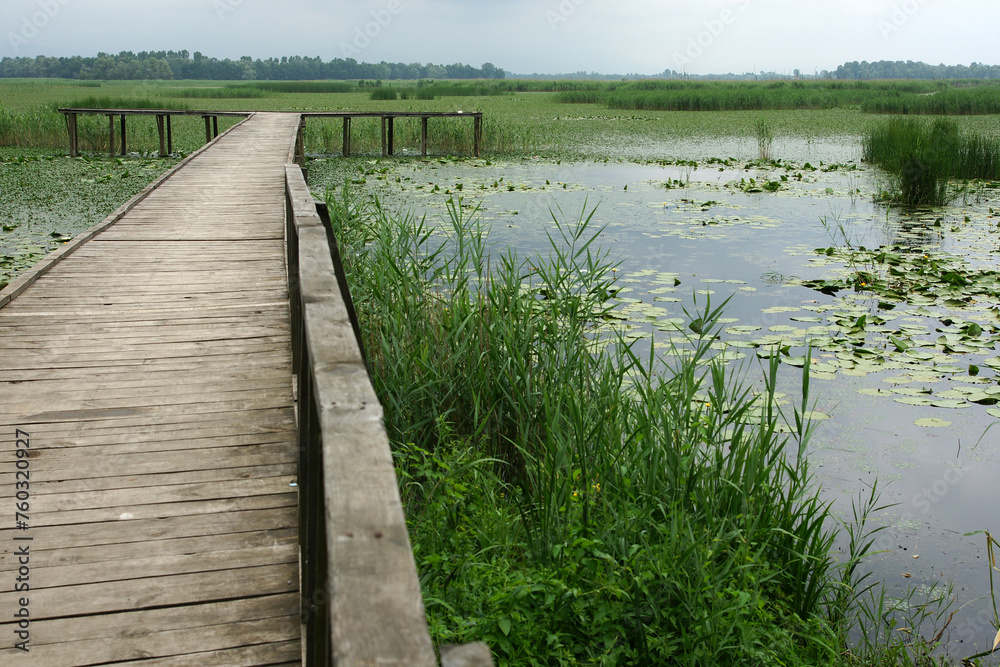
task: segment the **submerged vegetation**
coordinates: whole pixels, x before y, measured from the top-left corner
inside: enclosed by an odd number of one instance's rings
[[[642,358],[607,324],[616,265],[597,245],[591,212],[570,225],[555,217],[548,255],[521,257],[511,249],[489,257],[486,230],[463,202],[449,199],[445,237],[420,217],[388,214],[376,201],[356,200],[346,187],[326,197],[358,312],[372,378],[385,410],[433,636],[439,644],[486,640],[502,665],[784,665],[885,664],[929,664],[930,643],[883,634],[880,627],[899,609],[863,586],[857,566],[873,542],[865,518],[878,502],[875,492],[859,500],[847,554],[835,561],[833,519],[816,492],[804,453],[810,440],[809,359],[804,359],[802,403],[782,410],[776,397],[778,358],[764,368],[763,389],[756,391],[712,357],[722,309],[707,304],[691,317],[691,335],[665,357],[653,349]],[[849,650],[847,632],[852,623],[864,629],[864,642]],[[911,612],[928,615],[927,606],[912,605]]]

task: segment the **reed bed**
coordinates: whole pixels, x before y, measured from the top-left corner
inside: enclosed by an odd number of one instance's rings
[[[826,81],[715,82],[666,80],[653,80],[628,83],[610,83],[582,86],[559,92],[557,100],[566,103],[601,103],[612,109],[660,111],[813,110],[841,108],[858,108],[867,113],[910,113],[952,115],[976,115],[1000,113],[1000,83],[981,82],[977,85],[927,81],[858,82]]]
[[[915,118],[895,117],[872,130],[863,138],[863,160],[880,167],[886,172],[887,180],[883,198],[907,206],[944,205],[954,197],[955,192],[951,185],[951,180],[1000,180],[1000,139],[979,134],[963,133],[954,121],[943,119],[927,122]]]
[[[702,325],[678,355],[639,357],[607,327],[615,264],[597,245],[590,212],[567,224],[555,217],[549,254],[522,258],[512,250],[488,254],[488,231],[464,202],[450,199],[444,231],[413,215],[390,215],[375,201],[357,200],[346,187],[326,197],[358,313],[372,378],[385,409],[432,632],[438,643],[486,640],[501,665],[813,665],[840,664],[859,560],[871,543],[859,525],[846,560],[835,563],[829,508],[817,498],[805,455],[813,429],[808,420],[808,363],[801,405],[782,413],[775,398],[777,363],[769,365],[759,391],[710,358],[720,310],[707,303],[697,315]],[[780,433],[787,421],[793,434]]]

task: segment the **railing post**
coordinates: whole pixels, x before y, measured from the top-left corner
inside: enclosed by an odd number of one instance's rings
[[[351,116],[345,116],[343,120],[344,124],[343,129],[343,153],[344,157],[350,157],[351,149]]]
[[[477,113],[474,117],[474,157],[480,157],[481,153],[482,129],[482,113]]]
[[[121,156],[125,156],[127,153],[126,143],[127,145],[126,136],[126,114],[122,113],[120,117],[121,141]]]
[[[167,113],[166,120],[167,144],[167,154],[169,155],[173,153],[172,146],[172,126],[171,115]]]
[[[428,132],[428,125],[429,117],[423,115],[421,118],[422,123],[421,134],[421,156],[427,156]]]
[[[387,156],[387,135],[386,118],[383,114],[381,117],[381,138],[382,156],[385,157]]]
[[[218,125],[218,116],[212,116],[213,132],[213,138],[217,138],[219,134]]]
[[[165,136],[165,116],[161,114],[156,115],[156,120],[159,142],[159,154],[161,158],[165,158],[167,156]]]
[[[67,113],[65,115],[69,137],[69,153],[70,157],[76,157],[79,151],[78,146],[78,136],[77,113]]]
[[[108,114],[109,124],[109,154],[111,157],[115,157],[115,118],[113,114]]]
[[[306,160],[305,153],[305,117],[303,116],[301,120],[297,131],[295,147],[295,162],[305,171]]]
[[[391,156],[394,154],[394,117],[390,115],[387,119],[387,139],[388,155]]]
[[[211,127],[211,117],[207,115],[203,116],[205,126],[206,144],[212,142]]]

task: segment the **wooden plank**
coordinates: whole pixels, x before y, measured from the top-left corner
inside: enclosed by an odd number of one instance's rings
[[[286,540],[281,544],[249,547],[175,555],[154,555],[115,562],[114,567],[109,567],[107,562],[96,563],[33,567],[32,572],[37,575],[37,581],[44,583],[38,589],[52,589],[111,581],[136,581],[137,587],[147,584],[141,580],[156,577],[219,571],[234,568],[234,562],[243,567],[289,564],[298,565],[298,544],[293,540]]]
[[[65,420],[53,419],[49,421],[40,420],[32,426],[32,433],[43,433],[51,427],[70,426],[74,433],[105,435],[109,433],[135,433],[136,428],[155,428],[160,431],[174,424],[180,428],[189,428],[193,424],[225,424],[230,420],[240,420],[244,422],[242,428],[255,429],[259,432],[272,431],[277,419],[294,419],[294,413],[291,407],[282,408],[222,409],[188,413],[180,411],[158,414],[148,411],[144,414],[135,412],[112,419],[106,416],[102,418],[100,412],[80,414],[76,423],[69,419]],[[23,422],[6,415],[0,415],[0,425],[13,426],[24,426]],[[54,413],[58,416],[63,413]]]
[[[134,506],[243,497],[249,495],[273,495],[288,491],[296,480],[296,466],[294,460],[287,463],[214,470],[197,470],[160,475],[154,474],[123,476],[91,477],[84,479],[48,480],[36,474],[32,484],[35,512]],[[0,497],[13,498],[14,482],[0,485]]]
[[[295,524],[295,511],[284,508],[234,512],[220,515],[167,517],[147,520],[104,522],[93,524],[58,526],[42,526],[32,530],[33,541],[39,550],[115,545],[115,551],[120,545],[132,543],[144,544],[147,554],[151,548],[158,553],[161,541],[175,538],[212,536],[217,546],[205,548],[217,548],[230,542],[234,533],[253,533],[284,529]],[[13,529],[3,529],[0,534],[5,540],[4,545],[12,544]]]
[[[0,346],[8,352],[0,372],[0,425],[31,430],[31,516],[33,651],[40,664],[297,664],[299,659],[297,451],[292,390],[288,296],[284,267],[284,163],[300,122],[297,115],[261,114],[215,140],[116,218],[32,277],[0,297]],[[0,499],[12,497],[16,458],[0,456]],[[171,152],[171,111],[156,114],[160,152]],[[218,115],[205,111],[206,135],[217,134]],[[111,153],[115,153],[114,110],[102,110],[109,118]],[[119,116],[123,150],[127,151],[127,111]],[[0,547],[0,577],[15,564]],[[0,529],[0,544],[13,545],[14,529]],[[0,593],[0,607],[13,605],[11,591]],[[13,625],[0,618],[0,633]],[[0,442],[8,454],[13,443]]]
[[[289,489],[292,493],[261,495],[244,498],[225,498],[191,502],[180,502],[129,506],[125,512],[120,508],[98,508],[78,510],[62,510],[55,512],[41,512],[32,514],[32,524],[38,526],[60,526],[78,523],[90,523],[116,521],[127,521],[201,515],[224,512],[287,508],[294,508],[297,503],[297,495],[294,489]],[[48,583],[54,579],[48,575],[44,580]]]
[[[39,621],[39,627],[43,629],[38,640],[39,647],[121,636],[123,628],[130,628],[130,634],[138,640],[151,638],[161,632],[180,630],[224,624],[240,620],[257,620],[292,616],[298,613],[298,597],[288,593],[271,596],[263,596],[193,605],[183,608],[172,607],[134,612],[128,612],[88,618],[84,617]]]
[[[145,558],[153,554],[158,557],[167,557],[211,553],[219,551],[266,548],[281,548],[283,544],[297,544],[297,528],[292,527],[269,530],[250,530],[222,535],[198,535],[157,541],[153,547],[142,541],[110,545],[70,546],[54,549],[43,549],[44,544],[36,541],[32,553],[32,562],[37,566],[47,568],[78,566],[88,564],[101,564],[108,569],[113,570],[129,561]]]

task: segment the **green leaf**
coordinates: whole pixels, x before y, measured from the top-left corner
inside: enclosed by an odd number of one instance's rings
[[[504,617],[498,620],[498,624],[501,630],[505,636],[509,636],[511,631],[512,625],[511,619],[508,617]]]
[[[913,347],[913,344],[895,336],[889,336],[890,340],[895,347],[898,352],[905,352]]]
[[[917,426],[925,428],[932,428],[947,427],[952,425],[952,422],[946,420],[935,418],[922,418],[924,419],[919,419],[914,422]]]

